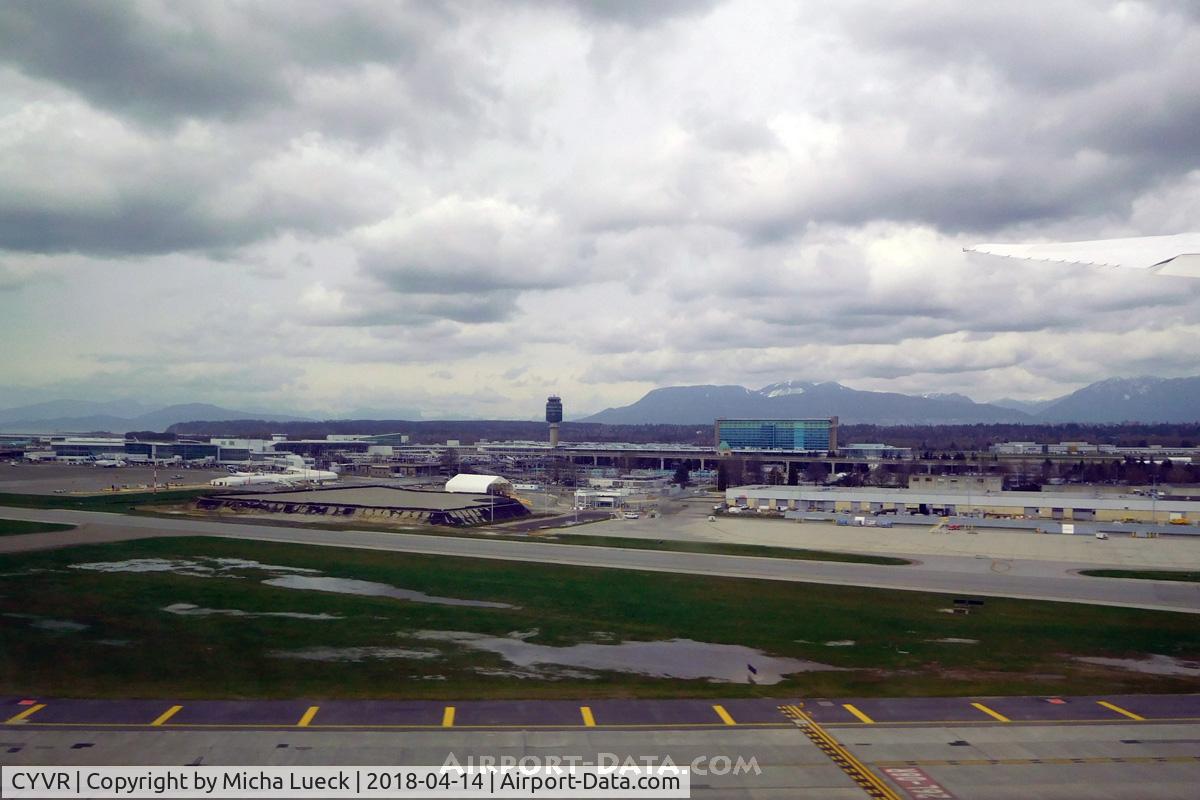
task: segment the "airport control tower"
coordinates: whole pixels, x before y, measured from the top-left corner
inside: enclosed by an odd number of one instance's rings
[[[556,395],[552,395],[547,398],[546,407],[546,420],[549,424],[550,448],[556,448],[559,443],[559,426],[563,417],[563,407],[561,397]]]

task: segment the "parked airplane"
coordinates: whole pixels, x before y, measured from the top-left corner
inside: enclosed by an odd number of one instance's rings
[[[108,459],[99,459],[92,462],[94,467],[107,468],[117,468],[126,466],[126,462],[122,460]]]
[[[220,487],[230,487],[256,485],[263,484],[289,486],[305,483],[321,484],[326,482],[339,480],[338,472],[293,467],[282,473],[271,473],[257,472],[253,473],[239,472],[223,477],[211,480],[210,485]]]
[[[1069,242],[997,244],[987,243],[964,248],[964,252],[971,252],[1022,259],[1139,269],[1151,274],[1196,278],[1200,278],[1200,233],[1182,233],[1170,235]]]

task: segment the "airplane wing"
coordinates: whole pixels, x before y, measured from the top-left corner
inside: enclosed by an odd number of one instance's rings
[[[987,243],[964,248],[964,251],[1021,259],[1138,269],[1152,274],[1200,278],[1200,233],[1183,233],[1171,235],[1071,242],[1003,244]]]

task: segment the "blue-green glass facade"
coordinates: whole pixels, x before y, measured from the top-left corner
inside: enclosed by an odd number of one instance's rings
[[[734,450],[751,449],[760,450],[807,451],[824,451],[837,450],[836,438],[837,418],[779,420],[751,419],[720,419],[716,421],[716,438],[718,447],[727,447]]]

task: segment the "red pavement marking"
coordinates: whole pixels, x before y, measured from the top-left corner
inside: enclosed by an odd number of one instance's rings
[[[921,769],[916,767],[894,767],[880,769],[883,773],[907,793],[911,797],[920,800],[957,800],[956,796],[952,794]]]
[[[17,704],[21,706],[28,706],[35,705],[38,701],[31,699],[22,699]]]

